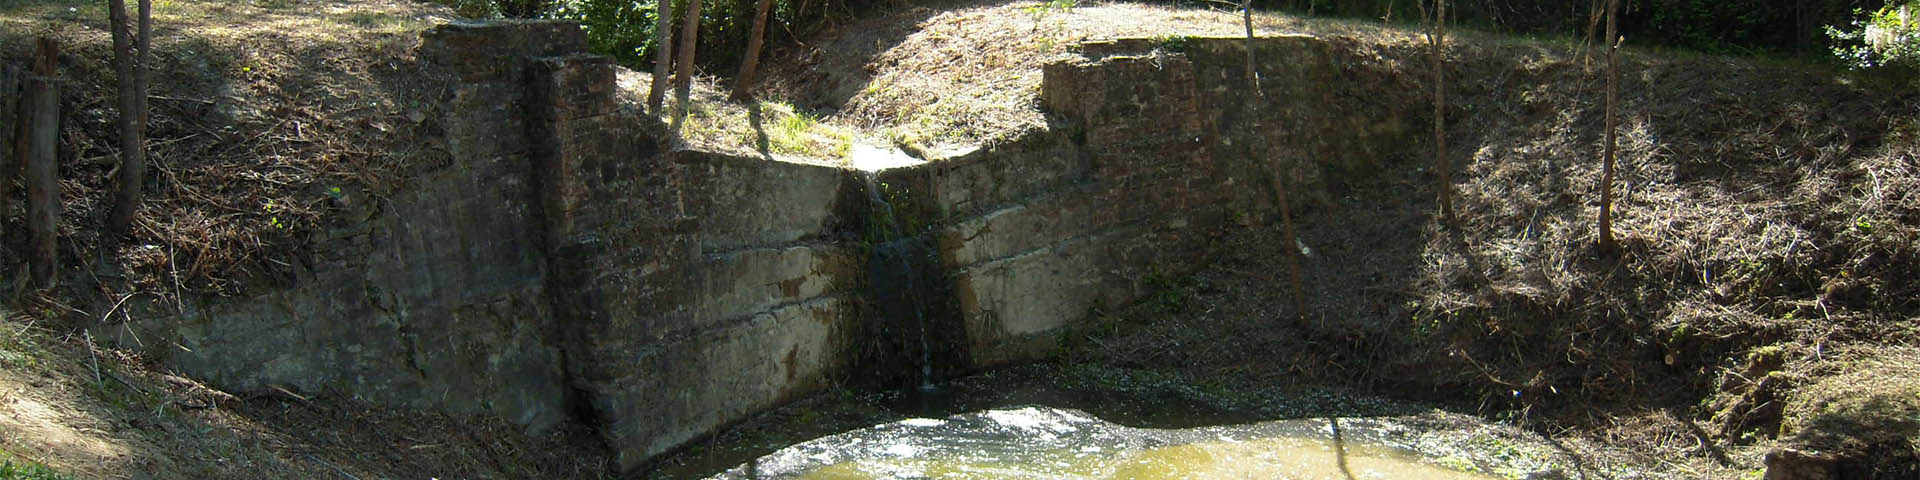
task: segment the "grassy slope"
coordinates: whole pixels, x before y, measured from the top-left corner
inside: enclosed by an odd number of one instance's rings
[[[332,192],[353,200],[383,195],[400,187],[402,166],[418,161],[422,146],[397,143],[395,133],[407,127],[406,76],[398,70],[421,28],[450,20],[446,12],[403,1],[336,3],[305,1],[216,2],[183,0],[155,2],[153,47],[156,57],[149,130],[151,171],[146,200],[134,226],[132,245],[106,266],[125,267],[131,285],[111,287],[117,295],[129,288],[169,297],[184,293],[232,294],[256,283],[284,278],[299,261],[294,255],[338,211]],[[35,36],[51,37],[62,44],[64,131],[60,176],[66,180],[61,236],[71,240],[66,258],[77,258],[97,244],[96,231],[105,213],[117,148],[110,45],[103,3],[68,0],[17,0],[0,6],[0,60],[24,65]],[[68,271],[85,271],[83,262],[72,261]]]
[[[158,60],[152,89],[148,193],[129,246],[97,265],[93,252],[115,161],[110,50],[102,2],[70,0],[0,1],[0,62],[22,65],[35,36],[55,37],[63,45],[63,212],[63,287],[45,293],[13,293],[14,307],[0,322],[0,457],[33,469],[0,470],[0,478],[42,478],[48,470],[77,478],[364,478],[592,478],[603,475],[605,455],[589,432],[569,428],[535,439],[505,421],[381,410],[334,399],[276,395],[236,398],[159,370],[128,353],[88,347],[86,332],[69,325],[94,325],[96,336],[129,320],[113,304],[130,295],[151,295],[168,305],[176,295],[228,295],[282,281],[314,237],[352,211],[341,205],[369,205],[404,186],[411,171],[431,159],[424,145],[409,141],[416,75],[407,66],[419,31],[452,18],[442,7],[397,0],[351,2],[166,0],[155,2],[154,50]],[[5,231],[21,231],[14,213]],[[24,251],[11,243],[1,256]]]

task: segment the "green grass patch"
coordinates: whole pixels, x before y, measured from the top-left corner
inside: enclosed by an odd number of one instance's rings
[[[854,134],[846,128],[824,123],[816,116],[779,101],[758,101],[751,106],[709,98],[696,98],[689,110],[689,116],[682,132],[683,137],[694,143],[736,151],[749,151],[776,156],[799,157],[814,159],[845,159],[853,146]]]
[[[0,368],[44,374],[52,374],[52,367],[48,360],[53,354],[46,347],[46,339],[30,325],[21,324],[11,321],[15,317],[9,312],[0,312]]]
[[[0,450],[0,480],[71,480],[75,478],[61,474],[47,466],[34,462],[19,458],[13,454],[4,450]]]

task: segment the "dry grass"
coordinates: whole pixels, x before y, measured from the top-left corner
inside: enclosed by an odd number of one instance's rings
[[[598,459],[606,457],[581,430],[563,430],[535,438],[521,433],[520,427],[500,419],[455,417],[419,412],[381,410],[358,405],[280,395],[237,398],[188,379],[153,370],[125,352],[88,347],[86,334],[59,334],[39,325],[19,323],[20,315],[0,317],[0,452],[44,465],[73,478],[199,478],[224,479],[301,478],[602,478],[607,474]]]
[[[1787,407],[1789,422],[1782,426],[1782,433],[1791,434],[1817,428],[1822,416],[1864,417],[1884,421],[1897,433],[1920,442],[1920,348],[1905,346],[1856,345],[1825,347],[1819,352],[1805,352],[1818,357],[1806,358],[1801,370],[1793,373],[1815,379],[1803,386]]]
[[[688,144],[699,149],[791,162],[843,167],[849,164],[848,154],[855,142],[870,141],[858,130],[823,122],[820,118],[779,99],[764,96],[750,105],[728,99],[729,90],[709,77],[696,77],[690,98],[689,115],[678,136]],[[621,99],[636,110],[642,109],[651,83],[651,74],[622,69],[617,73]],[[671,111],[676,108],[670,94],[660,121],[671,123]]]
[[[1899,478],[1911,475],[1915,464],[1920,462],[1920,350],[1910,346],[1892,347],[1868,344],[1850,348],[1840,347],[1817,353],[1832,360],[1803,362],[1812,369],[1797,374],[1814,379],[1797,390],[1785,407],[1786,422],[1781,427],[1781,434],[1790,439],[1789,444],[1801,450],[1861,458],[1864,464],[1855,466],[1857,474],[1870,474],[1877,478]]]
[[[1199,36],[1231,36],[1244,34],[1240,16],[1232,12],[1119,2],[1088,2],[1071,8],[1057,3],[1017,1],[984,3],[941,11],[921,6],[849,24],[796,51],[785,52],[788,60],[776,63],[770,89],[803,104],[832,112],[825,121],[851,126],[892,143],[930,150],[948,150],[999,144],[1048,127],[1037,102],[1043,65],[1070,54],[1083,41],[1136,37]],[[1365,37],[1378,42],[1412,42],[1410,34],[1360,23],[1303,19],[1262,13],[1254,18],[1257,33],[1264,35],[1309,31]]]
[[[371,202],[404,184],[404,166],[420,147],[398,141],[414,105],[406,98],[410,73],[401,70],[419,30],[451,19],[444,9],[402,0],[358,2],[273,1],[229,2],[175,0],[156,2],[154,50],[157,58],[149,132],[149,158],[157,181],[149,184],[129,245],[112,264],[127,266],[134,289],[166,297],[188,292],[231,294],[251,283],[285,278],[301,260],[297,255],[332,223],[344,204]],[[66,200],[62,236],[73,241],[68,255],[90,257],[106,204],[117,151],[112,131],[112,77],[104,10],[97,2],[44,1],[19,3],[0,10],[1,59],[20,60],[31,35],[58,38],[71,59],[64,64],[67,156],[61,160]]]
[[[410,175],[433,164],[418,131],[420,73],[408,65],[419,31],[452,18],[444,8],[402,0],[348,2],[165,0],[155,2],[154,71],[149,132],[150,178],[130,241],[100,264],[94,254],[117,160],[110,50],[102,2],[31,0],[0,3],[0,61],[21,64],[33,36],[53,36],[63,45],[62,257],[73,263],[60,291],[15,298],[23,312],[0,321],[1,447],[83,478],[342,478],[344,472],[362,478],[502,478],[521,477],[588,478],[605,473],[591,439],[527,436],[503,420],[447,417],[288,397],[232,398],[159,370],[123,352],[89,348],[87,338],[51,318],[93,325],[115,300],[136,295],[176,307],[181,296],[233,294],[289,280],[336,227],[359,221],[389,195],[406,187]]]

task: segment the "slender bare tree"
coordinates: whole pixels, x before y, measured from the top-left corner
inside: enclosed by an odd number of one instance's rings
[[[1617,246],[1612,229],[1612,186],[1617,140],[1617,95],[1618,69],[1617,62],[1618,50],[1623,40],[1618,35],[1617,30],[1618,0],[1608,0],[1605,44],[1607,48],[1607,83],[1605,113],[1605,141],[1602,176],[1599,187],[1601,191],[1601,202],[1598,222],[1599,234],[1598,246],[1605,251],[1611,251]]]
[[[672,0],[656,0],[656,26],[654,32],[655,58],[654,74],[648,97],[648,110],[657,116],[662,112],[672,61],[672,39],[673,11]]]
[[[1583,69],[1590,74],[1591,70],[1591,47],[1598,28],[1605,15],[1602,7],[1607,0],[1592,0],[1588,22],[1582,42],[1579,50]]]
[[[746,53],[732,96],[734,100],[743,101],[751,99],[752,90],[761,50],[763,46],[766,25],[770,9],[772,4],[772,0],[758,0],[752,31],[749,37]]]
[[[675,68],[676,107],[671,124],[673,130],[678,131],[683,123],[690,110],[690,99],[693,76],[695,69],[694,65],[700,20],[701,0],[688,0],[687,10],[679,42],[679,50]]]
[[[1307,315],[1299,268],[1299,246],[1291,220],[1287,187],[1281,179],[1284,170],[1276,161],[1274,175],[1271,179],[1271,186],[1275,193],[1282,219],[1284,248],[1288,253],[1288,266],[1297,319],[1303,324]],[[1251,14],[1251,0],[1244,0],[1240,5],[1242,12],[1246,36],[1246,65],[1245,80],[1255,99],[1247,104],[1250,118],[1254,119],[1254,155],[1270,155],[1265,134],[1259,129],[1260,109],[1266,100],[1260,84],[1257,66],[1255,37]]]
[[[147,120],[148,86],[151,73],[151,0],[138,0],[137,33],[130,24],[124,0],[108,0],[114,50],[114,66],[118,77],[119,113],[117,125],[120,135],[121,161],[116,192],[112,208],[107,220],[106,245],[110,245],[127,233],[141,200],[146,163],[144,145]]]
[[[1448,225],[1452,225],[1455,220],[1452,203],[1452,192],[1451,171],[1447,151],[1445,132],[1445,84],[1444,53],[1447,0],[1435,0],[1435,13],[1432,20],[1432,30],[1429,35],[1429,40],[1434,86],[1434,152],[1439,181],[1438,190],[1438,199],[1443,217]]]

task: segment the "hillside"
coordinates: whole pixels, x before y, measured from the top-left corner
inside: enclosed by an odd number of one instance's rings
[[[307,398],[293,393],[233,396],[170,372],[132,352],[108,349],[106,338],[145,318],[124,306],[130,298],[172,307],[193,299],[235,295],[288,282],[322,231],[402,188],[430,147],[406,142],[417,77],[406,66],[421,29],[455,19],[443,7],[403,1],[341,2],[156,2],[149,184],[129,245],[100,262],[94,253],[116,162],[110,45],[102,2],[24,1],[0,3],[0,62],[23,66],[36,36],[54,37],[62,46],[63,147],[60,155],[63,203],[60,288],[42,292],[23,289],[15,276],[7,279],[8,304],[0,323],[0,461],[48,470],[0,473],[0,478],[496,478],[511,477],[588,478],[603,473],[583,432],[562,430],[536,439],[501,420],[374,409],[343,399]],[[5,218],[4,263],[19,266],[25,243],[19,200]]]
[[[1816,65],[1628,48],[1625,55],[1616,253],[1594,250],[1603,79],[1579,45],[1463,31],[1448,51],[1448,140],[1458,224],[1437,219],[1426,112],[1388,162],[1295,197],[1307,310],[1295,311],[1278,219],[1246,218],[1215,246],[1211,266],[1190,277],[1157,278],[1151,300],[1125,311],[1102,312],[1062,339],[1061,366],[1140,369],[1247,393],[1278,386],[1327,387],[1439,405],[1539,431],[1579,452],[1642,452],[1605,463],[1644,467],[1616,478],[1752,477],[1766,467],[1767,455],[1865,478],[1909,478],[1920,464],[1920,265],[1920,93],[1893,80]],[[98,341],[138,319],[119,305],[134,296],[177,307],[184,299],[229,297],[290,284],[332,228],[372,215],[415,177],[446,162],[444,148],[410,141],[428,129],[416,106],[443,92],[412,68],[419,31],[456,20],[446,8],[404,1],[162,2],[158,11],[149,194],[129,246],[102,259],[93,255],[115,159],[105,14],[97,3],[44,0],[0,5],[0,62],[23,65],[32,36],[51,36],[65,44],[62,287],[43,293],[12,288],[0,334],[0,457],[80,478],[415,478],[587,478],[608,476],[606,447],[580,425],[533,438],[503,420],[373,408],[345,398],[309,398],[290,391],[234,397]],[[1016,142],[1057,126],[1039,106],[1040,66],[1074,55],[1084,40],[1242,35],[1232,12],[1125,3],[1077,6],[997,1],[923,5],[856,19],[771,55],[761,101],[743,105],[722,99],[723,78],[703,78],[683,145],[814,164],[846,165],[854,148],[875,146],[935,159]],[[1428,61],[1420,32],[1403,26],[1256,15],[1260,35],[1305,34],[1330,39],[1338,56],[1405,95],[1367,100],[1429,106]],[[637,106],[650,75],[621,70],[622,98]],[[17,266],[24,239],[9,234],[0,261]],[[20,215],[2,211],[7,232],[20,232]]]

